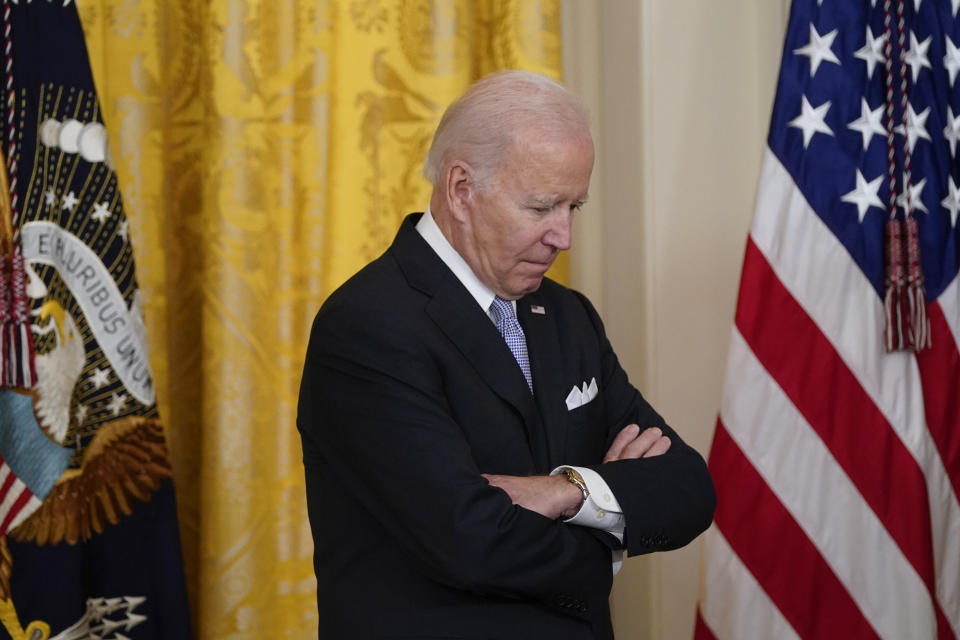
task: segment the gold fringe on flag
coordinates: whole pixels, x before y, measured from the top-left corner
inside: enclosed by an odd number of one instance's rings
[[[0,386],[11,387],[32,388],[36,383],[33,340],[26,291],[26,278],[22,253],[14,237],[12,222],[11,192],[7,175],[7,162],[0,151],[0,335],[2,339],[0,343]]]

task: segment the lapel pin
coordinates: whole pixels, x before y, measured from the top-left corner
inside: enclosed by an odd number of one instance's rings
[[[545,309],[543,306],[539,305],[531,305],[531,312],[535,314],[545,315]]]

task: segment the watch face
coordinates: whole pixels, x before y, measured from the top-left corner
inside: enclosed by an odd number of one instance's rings
[[[583,495],[583,499],[586,500],[589,495],[589,491],[579,472],[573,469],[568,468],[563,471],[568,480],[579,488]]]

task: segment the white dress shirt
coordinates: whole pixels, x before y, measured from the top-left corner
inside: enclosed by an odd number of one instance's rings
[[[552,470],[551,475],[562,473],[564,469],[571,468],[579,472],[589,493],[578,513],[564,522],[571,524],[604,530],[615,536],[622,542],[625,523],[622,510],[612,491],[600,475],[588,468],[564,465]],[[428,206],[416,226],[417,231],[464,286],[488,316],[495,323],[494,319],[490,312],[490,307],[496,296],[491,289],[482,283],[463,258],[452,246],[437,225]],[[618,571],[622,562],[622,551],[613,551],[614,574]],[[511,302],[516,312],[516,301]]]

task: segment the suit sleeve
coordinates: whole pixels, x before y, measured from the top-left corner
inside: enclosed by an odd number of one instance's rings
[[[599,341],[602,373],[602,391],[607,409],[607,447],[623,427],[635,423],[644,428],[657,426],[671,439],[670,449],[661,456],[590,465],[608,484],[619,502],[625,518],[625,543],[629,556],[678,548],[687,544],[708,527],[712,520],[716,504],[714,487],[705,462],[698,452],[686,444],[630,383],[609,342],[598,314],[586,298],[578,294]]]
[[[608,548],[591,534],[579,528],[567,526],[512,504],[506,493],[489,485],[475,464],[469,446],[447,403],[442,367],[431,355],[408,316],[340,306],[318,313],[311,336],[301,386],[298,421],[303,441],[308,503],[320,493],[322,465],[366,512],[374,515],[418,563],[425,575],[444,584],[481,593],[549,599],[561,593],[584,599],[607,598],[612,580]]]

